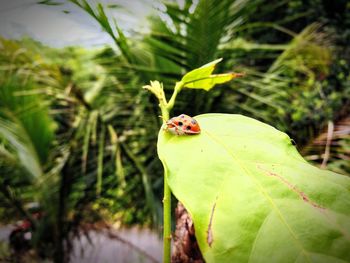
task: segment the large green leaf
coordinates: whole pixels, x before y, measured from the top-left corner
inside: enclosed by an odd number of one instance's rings
[[[328,171],[319,169],[307,163],[299,154],[287,135],[270,126],[250,118],[239,115],[217,114],[206,114],[195,117],[202,129],[201,135],[183,136],[174,136],[163,130],[159,132],[158,152],[165,168],[169,183],[173,193],[186,207],[193,219],[199,245],[206,262],[350,262],[350,178]]]

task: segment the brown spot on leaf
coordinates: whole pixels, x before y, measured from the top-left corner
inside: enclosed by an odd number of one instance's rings
[[[263,170],[268,176],[272,176],[277,178],[285,184],[290,189],[299,195],[300,198],[304,201],[316,208],[323,209],[324,209],[323,207],[311,201],[309,197],[302,191],[295,186],[286,179],[280,175],[276,173],[270,171],[263,168],[259,165],[257,167],[261,170]]]
[[[216,206],[216,204],[218,197],[216,197],[216,199],[212,207],[210,218],[207,231],[207,242],[209,246],[210,248],[214,240],[213,237],[212,226],[213,218]]]

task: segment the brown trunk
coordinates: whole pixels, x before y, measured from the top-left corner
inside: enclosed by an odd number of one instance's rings
[[[195,232],[193,222],[190,216],[185,208],[179,201],[177,207],[175,210],[176,225],[176,229],[174,235],[174,240],[172,258],[172,263],[204,263],[202,255],[199,249],[198,244],[195,237]]]

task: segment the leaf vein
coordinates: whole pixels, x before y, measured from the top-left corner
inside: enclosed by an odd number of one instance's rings
[[[254,182],[258,189],[261,194],[267,199],[270,204],[272,208],[277,214],[281,221],[285,226],[295,242],[300,249],[302,253],[307,257],[308,262],[312,262],[308,254],[308,253],[303,247],[293,230],[284,217],[281,212],[279,208],[274,203],[272,198],[269,194],[257,180],[251,175],[249,171],[238,159],[224,143],[215,136],[211,134],[207,131],[203,130],[203,133],[207,134],[209,137],[223,147],[226,151],[239,166],[244,172],[243,174],[247,176]]]

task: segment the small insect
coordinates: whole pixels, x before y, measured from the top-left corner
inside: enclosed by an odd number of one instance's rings
[[[172,118],[166,122],[166,126],[164,129],[175,135],[192,135],[199,134],[200,132],[200,128],[198,122],[193,118],[187,115],[183,114],[180,115]]]

